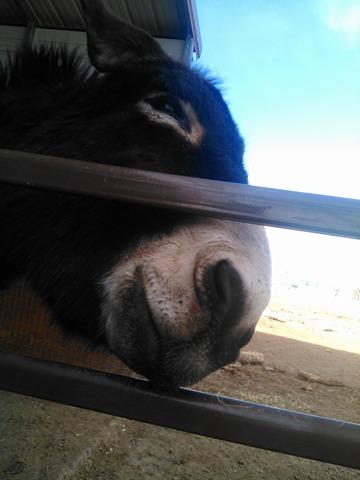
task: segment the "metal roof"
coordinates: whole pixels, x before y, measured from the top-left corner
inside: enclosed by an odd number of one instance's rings
[[[201,43],[196,10],[195,0],[103,0],[107,7],[121,18],[146,30],[154,36],[167,38],[184,39],[190,36],[194,39],[195,51],[199,57],[201,50]],[[11,25],[26,25],[31,24],[37,27],[72,30],[85,30],[85,24],[79,0],[0,0],[0,24]]]

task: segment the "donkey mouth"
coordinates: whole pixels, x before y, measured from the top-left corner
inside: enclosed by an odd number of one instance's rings
[[[187,303],[183,298],[179,306],[179,298],[170,300],[170,293],[167,289],[167,282],[156,269],[143,266],[136,266],[126,288],[122,288],[121,293],[107,310],[106,336],[110,349],[132,369],[162,387],[184,386],[195,383],[213,371],[236,359],[240,349],[252,337],[246,329],[238,328],[240,312],[238,300],[234,305],[233,295],[243,295],[243,291],[240,280],[237,291],[233,292],[233,285],[238,275],[232,265],[222,261],[209,269],[203,277],[204,288],[217,304],[209,302],[204,306],[204,298],[194,290],[193,295]],[[198,326],[192,330],[187,329],[190,324]],[[231,287],[230,293],[226,290]]]
[[[145,291],[142,280],[141,268],[137,267],[132,275],[131,281],[127,281],[127,287],[121,289],[121,293],[117,294],[116,298],[109,302],[104,313],[106,317],[106,338],[110,350],[132,369],[136,372],[148,378],[152,378],[155,371],[157,370],[159,362],[160,337],[145,295]]]

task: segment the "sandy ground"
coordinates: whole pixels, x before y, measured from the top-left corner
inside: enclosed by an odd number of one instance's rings
[[[63,480],[167,479],[174,480],[197,479],[237,479],[256,480],[267,479],[360,480],[360,471],[335,466],[178,432],[166,429],[3,392],[0,392],[0,478],[24,480],[46,479]],[[195,388],[258,402],[360,423],[360,316],[351,318],[308,309],[290,308],[274,303],[262,318],[254,338],[245,350],[263,353],[265,361],[262,365],[243,365],[237,362],[211,375]],[[299,371],[315,374],[323,381],[332,385],[309,381],[299,376]]]

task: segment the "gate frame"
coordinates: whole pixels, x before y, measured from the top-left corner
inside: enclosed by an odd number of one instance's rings
[[[0,350],[0,389],[158,425],[256,447],[353,468],[360,470],[360,424],[326,418],[181,388],[171,391],[161,391],[147,381],[11,354]],[[0,149],[0,182],[134,202],[193,212],[199,214],[245,222],[360,239],[360,200],[288,191],[158,173]]]

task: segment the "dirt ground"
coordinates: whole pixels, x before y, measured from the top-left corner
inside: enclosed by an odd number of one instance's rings
[[[0,391],[0,478],[23,480],[113,480],[158,479],[181,480],[190,479],[303,480],[360,480],[360,471],[354,470],[206,438],[47,402]],[[264,354],[264,363],[260,365],[246,365],[236,362],[211,375],[194,388],[253,401],[360,423],[360,305],[358,316],[349,317],[308,309],[285,308],[281,305],[273,303],[261,320],[254,338],[245,350]],[[307,374],[317,375],[317,382],[312,382],[305,378]]]

